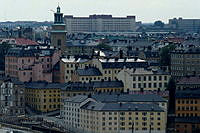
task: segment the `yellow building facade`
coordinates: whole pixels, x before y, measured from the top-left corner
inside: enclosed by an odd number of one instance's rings
[[[60,84],[56,84],[40,83],[28,83],[26,84],[25,93],[26,105],[28,105],[28,106],[36,111],[43,112],[48,112],[58,110],[60,109],[61,99]]]

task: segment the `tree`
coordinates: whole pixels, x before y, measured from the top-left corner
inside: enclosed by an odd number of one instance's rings
[[[101,43],[97,45],[97,48],[101,50],[112,50],[111,46],[108,45],[104,43]]]
[[[160,58],[160,65],[163,66],[169,66],[171,61],[170,55],[170,51],[171,53],[175,48],[176,46],[173,44],[169,44],[171,45],[166,46],[161,49],[160,56],[161,60]]]
[[[5,57],[11,47],[11,45],[6,43],[7,42],[2,42],[4,43],[0,44],[0,70],[5,70]]]
[[[163,22],[159,20],[160,21],[155,21],[154,24],[154,26],[162,28],[164,27],[164,23]]]

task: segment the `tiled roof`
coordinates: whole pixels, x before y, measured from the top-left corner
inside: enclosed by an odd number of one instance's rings
[[[38,43],[29,39],[21,38],[17,38],[15,39],[16,41],[16,45],[38,45]]]
[[[81,76],[101,76],[102,74],[99,69],[95,68],[91,67],[93,68],[89,68],[81,69],[76,70],[77,74]]]
[[[160,107],[158,106],[160,105],[152,104],[142,104],[126,103],[100,103],[94,102],[90,102],[86,104],[81,107],[83,109],[91,110],[102,111],[151,111],[164,112],[164,110]]]

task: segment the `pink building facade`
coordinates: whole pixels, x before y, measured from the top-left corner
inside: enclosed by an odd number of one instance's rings
[[[61,51],[60,50],[56,50],[52,48],[46,47],[47,48],[42,47],[39,47],[35,48],[12,48],[8,53],[5,58],[5,75],[10,77],[17,78],[21,81],[23,82],[36,81],[43,81],[52,82],[53,78],[52,70],[54,65],[59,61],[61,55]]]

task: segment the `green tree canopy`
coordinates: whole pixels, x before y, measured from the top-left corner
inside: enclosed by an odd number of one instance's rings
[[[160,56],[161,57],[160,61],[160,65],[163,66],[169,66],[171,61],[170,52],[171,52],[177,47],[173,44],[169,44],[171,45],[166,46],[161,49]]]
[[[4,41],[1,45],[0,43],[0,70],[5,70],[5,57],[8,51],[11,47],[11,45],[5,42]]]

